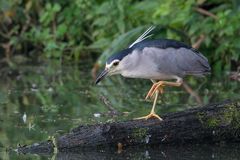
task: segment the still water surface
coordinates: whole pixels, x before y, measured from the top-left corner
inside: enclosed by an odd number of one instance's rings
[[[120,153],[113,150],[110,151],[106,150],[101,152],[87,151],[69,154],[59,153],[55,155],[19,155],[13,152],[8,152],[9,149],[15,148],[19,145],[30,144],[48,139],[52,136],[57,136],[67,132],[72,128],[82,124],[90,124],[124,120],[145,115],[150,111],[152,105],[151,101],[145,101],[144,97],[151,85],[151,82],[147,80],[141,80],[127,79],[117,76],[106,79],[99,85],[95,87],[93,78],[91,76],[91,67],[85,64],[73,66],[64,66],[54,63],[46,65],[31,65],[13,69],[5,68],[1,69],[0,92],[0,159],[103,159],[226,159],[238,159],[240,155],[240,144],[228,145],[224,144],[213,146],[206,145],[196,146],[174,146],[151,148],[130,148]],[[199,96],[203,104],[214,102],[218,102],[224,99],[237,99],[240,92],[240,87],[239,82],[231,81],[226,75],[221,79],[213,78],[213,75],[206,78],[188,78],[187,82]],[[160,99],[157,108],[157,113],[175,112],[189,108],[200,106],[193,97],[182,88],[166,88],[165,93]]]

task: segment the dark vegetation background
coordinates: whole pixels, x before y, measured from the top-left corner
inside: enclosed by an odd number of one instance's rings
[[[236,0],[181,0],[177,1],[173,0],[105,0],[57,0],[53,1],[45,0],[12,0],[10,1],[0,0],[0,60],[1,65],[6,64],[10,67],[21,62],[41,62],[51,59],[57,59],[63,63],[77,63],[89,58],[94,62],[101,53],[110,47],[113,40],[127,32],[141,26],[157,25],[162,29],[158,32],[162,38],[168,38],[180,40],[193,45],[199,41],[200,50],[209,60],[213,69],[213,74],[219,77],[221,77],[223,71],[227,71],[236,70],[239,64],[240,54],[240,1]]]

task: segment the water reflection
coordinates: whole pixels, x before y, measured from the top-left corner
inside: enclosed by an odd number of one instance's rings
[[[17,155],[16,153],[10,154],[9,159],[45,159],[68,160],[80,160],[78,159],[85,160],[91,160],[120,159],[150,159],[183,160],[209,160],[207,159],[228,160],[239,159],[240,154],[239,150],[240,146],[239,144],[222,144],[214,145],[208,144],[210,145],[199,145],[169,146],[155,147],[151,148],[145,147],[136,147],[124,149],[122,152],[117,152],[114,148],[102,150],[91,149],[89,150],[82,150],[76,149],[76,152],[64,153],[64,152],[53,155],[29,155],[31,154],[23,155]]]
[[[238,159],[240,155],[239,148],[240,150],[240,145],[238,144],[234,144],[230,145],[207,145],[185,146],[170,146],[150,148],[140,147],[129,148],[119,153],[113,150],[91,151],[83,151],[76,153],[59,153],[56,155],[56,159],[59,160],[66,160],[70,159],[74,160],[81,159],[85,160],[106,159],[167,159],[176,160],[174,159],[183,160],[205,160],[212,159],[225,160],[229,160]]]

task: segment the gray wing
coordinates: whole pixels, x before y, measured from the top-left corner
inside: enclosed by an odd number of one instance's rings
[[[210,73],[210,67],[207,58],[203,56],[200,52],[197,51],[192,48],[167,48],[163,49],[154,47],[146,47],[142,50],[142,54],[146,56],[150,56],[153,61],[153,63],[157,65],[158,69],[159,72],[162,73],[170,75],[176,75],[182,77],[186,75],[193,75],[202,76],[206,74]]]

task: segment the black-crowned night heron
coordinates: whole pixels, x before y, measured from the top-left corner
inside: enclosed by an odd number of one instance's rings
[[[134,78],[150,79],[153,83],[153,84],[147,95],[145,99],[152,97],[155,93],[155,96],[151,112],[146,116],[138,118],[136,119],[147,119],[153,117],[160,119],[158,120],[163,120],[154,112],[159,93],[163,93],[163,86],[181,86],[184,77],[188,75],[203,76],[210,73],[211,68],[210,67],[207,58],[203,56],[200,52],[193,48],[181,42],[173,40],[164,39],[150,40],[145,39],[152,35],[148,35],[155,27],[151,27],[143,33],[138,39],[127,48],[109,57],[106,63],[105,70],[100,73],[96,80],[96,84],[102,80],[106,76],[120,74],[125,77]],[[165,81],[167,80],[177,80],[173,82]]]

